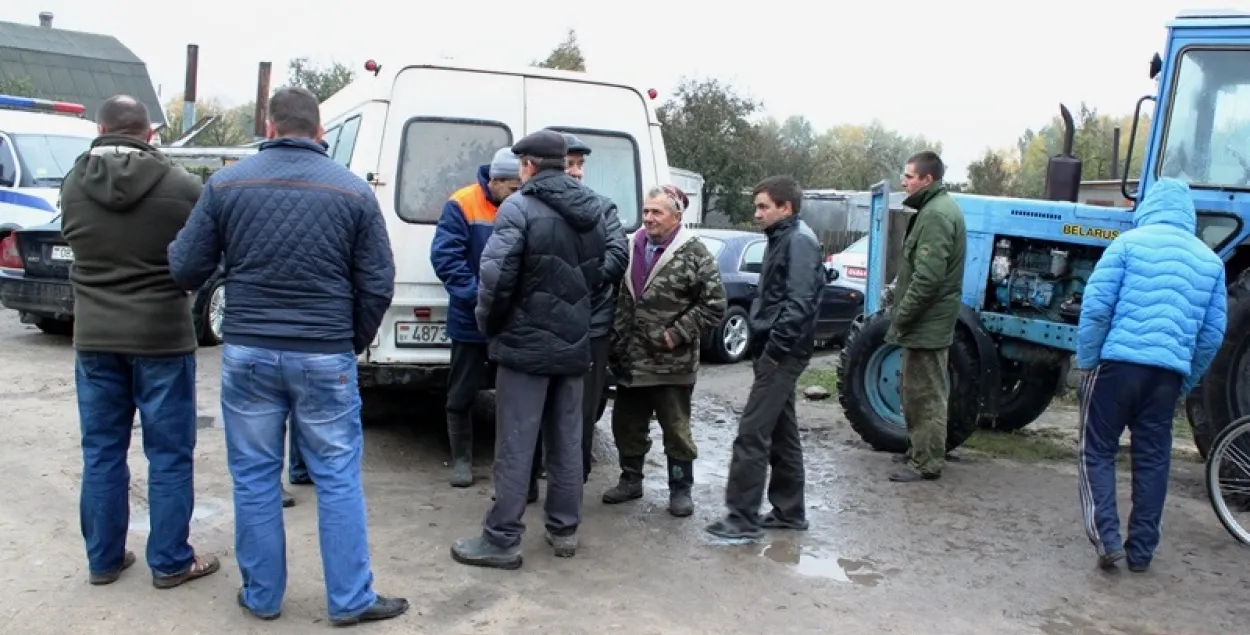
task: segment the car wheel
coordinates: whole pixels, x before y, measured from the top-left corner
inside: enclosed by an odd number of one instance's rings
[[[72,336],[73,332],[73,322],[65,320],[58,320],[50,318],[39,318],[35,325],[38,329],[44,333],[49,335],[64,336]]]
[[[218,280],[209,286],[205,293],[206,297],[204,301],[199,303],[197,335],[201,346],[207,347],[220,345],[223,341],[222,328],[225,306],[224,280]]]
[[[738,306],[730,306],[720,324],[714,331],[711,344],[711,352],[716,361],[723,363],[730,364],[740,361],[746,353],[750,337],[749,319],[746,310]]]

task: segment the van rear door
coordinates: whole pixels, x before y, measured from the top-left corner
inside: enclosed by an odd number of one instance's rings
[[[585,183],[597,192],[610,198],[616,203],[623,227],[629,232],[639,226],[642,198],[646,190],[661,182],[650,131],[652,113],[645,97],[636,89],[625,86],[537,77],[526,77],[526,133],[546,128],[574,133],[592,149],[585,166]],[[668,166],[664,160],[663,170],[667,172]]]
[[[421,66],[400,70],[395,79],[381,145],[376,193],[384,213],[396,261],[395,297],[379,330],[378,345],[369,358],[375,363],[433,365],[450,363],[450,344],[445,331],[448,297],[430,262],[430,248],[444,201],[456,190],[476,182],[478,166],[489,163],[495,151],[514,142],[524,131],[524,88],[522,76]]]

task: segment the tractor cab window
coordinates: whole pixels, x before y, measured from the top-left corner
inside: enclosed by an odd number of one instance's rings
[[[1156,174],[1161,177],[1178,178],[1194,187],[1225,188],[1250,188],[1250,49],[1190,49],[1183,52],[1176,74],[1171,105],[1168,109],[1163,148]]]

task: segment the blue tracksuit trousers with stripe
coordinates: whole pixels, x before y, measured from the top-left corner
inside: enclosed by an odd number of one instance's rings
[[[1173,371],[1145,365],[1108,361],[1089,372],[1080,388],[1080,441],[1078,473],[1080,500],[1086,534],[1100,556],[1124,551],[1130,563],[1149,564],[1160,539],[1162,515],[1168,487],[1172,440],[1172,422],[1183,378]],[[1130,431],[1132,480],[1132,507],[1129,517],[1127,539],[1122,539],[1116,498],[1116,459],[1121,435],[1126,428]]]

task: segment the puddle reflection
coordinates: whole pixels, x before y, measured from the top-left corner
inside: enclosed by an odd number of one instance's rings
[[[808,548],[789,542],[772,542],[762,546],[758,554],[777,563],[792,567],[794,572],[804,576],[821,578],[868,587],[875,587],[884,579],[884,575],[876,570],[876,562],[868,558],[860,559],[844,558],[822,550]]]

